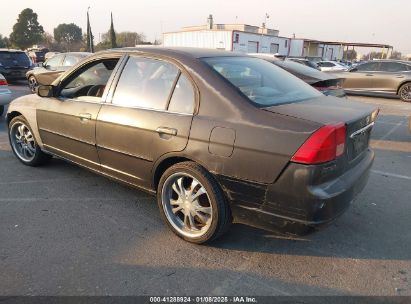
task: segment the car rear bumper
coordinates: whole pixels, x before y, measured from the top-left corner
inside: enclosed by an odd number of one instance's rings
[[[349,206],[366,185],[374,158],[374,152],[368,149],[355,166],[341,174],[336,174],[332,172],[335,165],[333,162],[318,166],[308,166],[294,163],[290,163],[276,182],[270,185],[252,185],[244,186],[243,182],[233,188],[233,181],[227,184],[223,180],[223,189],[227,192],[231,203],[234,219],[238,222],[261,228],[268,229],[298,225],[312,227],[327,224],[341,215]],[[255,202],[250,200],[255,192]],[[332,179],[328,177],[335,175]]]

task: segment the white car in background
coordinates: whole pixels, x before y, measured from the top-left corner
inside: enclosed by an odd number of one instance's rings
[[[12,98],[12,94],[10,90],[8,89],[8,85],[7,81],[3,75],[1,73],[0,75],[0,117],[3,115],[5,106],[6,105],[10,103]]]
[[[338,62],[334,61],[318,61],[317,64],[321,71],[325,72],[342,71],[347,71],[348,69],[348,67]]]

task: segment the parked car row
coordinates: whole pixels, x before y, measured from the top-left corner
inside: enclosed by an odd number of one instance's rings
[[[339,78],[329,73],[324,73],[318,70],[311,68],[309,65],[297,63],[295,60],[282,58],[278,58],[271,54],[267,54],[258,53],[249,55],[260,58],[270,62],[292,74],[312,86],[326,95],[330,95],[338,97],[345,97],[346,95],[343,86],[344,78]]]
[[[343,79],[342,86],[347,93],[354,94],[368,95],[397,96],[403,101],[407,102],[411,102],[411,62],[398,60],[375,60],[364,62],[357,62],[350,67],[346,66],[343,62],[325,61],[314,62],[307,59],[296,59],[292,58],[291,60],[309,66],[316,64],[322,71],[332,73],[335,77]]]
[[[374,154],[369,147],[370,133],[379,111],[369,105],[353,102],[343,102],[338,98],[327,96],[285,70],[289,66],[255,57],[223,51],[187,48],[142,47],[111,50],[94,54],[66,71],[50,85],[39,85],[36,95],[27,95],[14,100],[9,107],[7,115],[8,132],[13,153],[25,165],[38,166],[47,162],[53,155],[68,160],[93,171],[155,194],[160,212],[167,226],[181,238],[194,243],[208,242],[224,234],[233,221],[268,229],[282,228],[297,232],[305,232],[331,221],[343,213],[365,185],[374,159]]]

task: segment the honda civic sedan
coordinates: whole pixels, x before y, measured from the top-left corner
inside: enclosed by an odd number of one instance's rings
[[[35,166],[45,164],[53,155],[62,158],[98,173],[156,195],[159,209],[164,221],[174,233],[190,242],[203,243],[221,236],[233,221],[268,229],[288,229],[299,232],[330,222],[343,213],[366,184],[374,156],[369,146],[370,133],[378,111],[367,105],[325,96],[307,84],[280,68],[264,60],[224,51],[183,48],[163,48],[147,47],[112,50],[93,55],[66,72],[51,85],[38,87],[37,95],[28,95],[13,101],[8,110],[7,119],[12,152],[24,165]]]

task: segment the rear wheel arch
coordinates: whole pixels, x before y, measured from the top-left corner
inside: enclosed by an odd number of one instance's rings
[[[396,94],[398,95],[400,90],[403,85],[407,84],[411,84],[411,80],[407,80],[399,84],[399,86],[398,86]]]
[[[177,155],[171,155],[162,159],[155,165],[152,176],[152,185],[154,190],[157,190],[159,183],[160,180],[165,171],[172,166],[178,163],[185,162],[192,162],[197,164],[204,168],[206,171],[210,172],[207,168],[206,166],[205,166],[200,162],[185,156]]]

